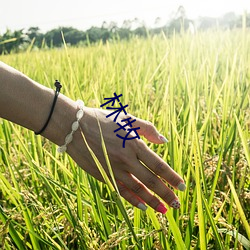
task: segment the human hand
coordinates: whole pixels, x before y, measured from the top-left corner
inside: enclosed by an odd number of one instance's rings
[[[112,117],[106,118],[109,111],[91,108],[84,108],[85,113],[80,123],[81,129],[86,139],[88,144],[93,151],[104,168],[108,176],[110,176],[101,144],[101,139],[100,132],[97,120],[98,119],[100,124],[105,144],[114,175],[121,195],[129,202],[133,205],[143,210],[146,210],[146,203],[158,212],[165,213],[167,210],[163,202],[161,202],[160,198],[172,207],[178,209],[180,205],[178,198],[175,194],[164,182],[165,181],[178,190],[184,191],[186,187],[182,178],[166,163],[155,153],[149,149],[143,140],[137,139],[126,141],[124,149],[122,146],[122,140],[116,136],[114,132],[119,126],[113,121]],[[102,176],[97,167],[82,137],[81,131],[79,129],[74,135],[74,140],[69,145],[67,151],[77,164],[90,174],[102,182],[103,180]],[[141,127],[137,131],[139,135],[143,136],[151,142],[159,144],[166,142],[165,138],[157,132],[156,128],[149,122],[137,118],[132,127]],[[131,115],[120,114],[116,122],[118,122],[129,117],[136,118]],[[126,135],[126,131],[120,130],[119,133],[122,137]],[[152,191],[160,197],[155,196]]]
[[[108,175],[107,167],[101,144],[100,132],[97,120],[99,120],[108,154],[114,175],[121,195],[133,205],[145,210],[147,204],[157,211],[165,213],[167,209],[161,199],[174,208],[179,208],[180,204],[176,195],[165,185],[164,180],[174,187],[180,190],[185,190],[185,185],[182,178],[176,173],[140,139],[135,139],[126,141],[125,149],[122,144],[124,142],[113,133],[119,126],[113,122],[112,118],[106,118],[107,111],[98,109],[88,108],[84,108],[85,113],[80,122],[81,130],[79,128],[74,134],[74,139],[67,147],[67,151],[76,162],[80,166],[89,173],[96,178],[103,181],[102,177],[83,139],[81,132],[83,131],[88,144],[94,152]],[[1,89],[0,100],[0,116],[6,119],[16,123],[33,131],[40,131],[46,120],[51,109],[51,102],[55,95],[54,91],[36,82],[12,68],[0,62],[0,85]],[[61,94],[57,97],[57,102],[53,114],[42,135],[46,138],[58,145],[62,145],[65,141],[65,137],[72,126],[77,110],[77,104],[71,99]],[[152,124],[142,120],[138,119],[132,125],[140,128],[137,132],[153,143],[163,143],[164,139],[160,137],[156,129]],[[129,116],[120,114],[117,123]],[[126,136],[126,131],[121,129],[118,133],[122,136]],[[158,195],[159,198],[152,194],[151,191]]]

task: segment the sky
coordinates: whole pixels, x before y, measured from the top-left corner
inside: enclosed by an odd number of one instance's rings
[[[3,34],[8,27],[11,30],[26,29],[37,26],[44,32],[60,26],[71,26],[84,31],[92,26],[101,26],[104,20],[105,22],[116,21],[120,26],[124,20],[138,18],[145,21],[146,26],[152,26],[156,18],[160,17],[162,22],[166,23],[169,18],[173,17],[180,5],[184,6],[188,18],[195,18],[199,16],[206,16],[217,17],[222,15],[227,12],[233,11],[240,14],[245,10],[250,12],[250,1],[248,0],[190,0],[175,1],[171,0],[88,0],[59,0],[0,0],[0,34]]]

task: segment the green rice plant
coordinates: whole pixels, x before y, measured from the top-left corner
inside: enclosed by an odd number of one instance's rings
[[[209,31],[193,35],[186,33],[169,37],[162,35],[149,37],[145,39],[133,38],[129,41],[110,41],[80,48],[66,47],[60,49],[32,51],[30,46],[27,52],[1,56],[1,60],[20,70],[35,80],[51,88],[55,78],[63,82],[63,93],[74,99],[82,98],[87,106],[99,108],[104,98],[115,92],[123,94],[123,102],[129,104],[129,112],[134,115],[153,122],[159,131],[169,139],[169,143],[164,145],[156,145],[146,142],[150,148],[164,159],[177,172],[184,178],[188,189],[183,193],[175,191],[181,202],[181,208],[177,211],[170,209],[164,216],[155,212],[150,207],[145,213],[133,207],[120,197],[113,178],[109,180],[93,153],[95,161],[107,184],[100,183],[77,166],[68,155],[58,155],[55,145],[25,129],[6,121],[0,119],[0,242],[2,249],[170,249],[249,249],[250,191],[249,165],[250,117],[250,34],[245,29],[228,31]],[[106,156],[110,177],[113,169]],[[102,139],[102,148],[105,153],[105,141]]]

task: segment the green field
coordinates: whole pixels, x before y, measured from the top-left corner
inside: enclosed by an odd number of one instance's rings
[[[0,249],[156,249],[177,250],[190,249],[250,249],[250,148],[250,31],[240,30],[234,31],[211,31],[191,35],[185,33],[168,38],[163,35],[145,39],[133,38],[128,41],[116,41],[79,48],[67,48],[34,51],[30,48],[24,53],[0,56],[1,60],[23,72],[35,80],[52,88],[56,78],[64,85],[62,92],[74,99],[82,98],[88,107],[99,107],[105,97],[111,97],[114,93],[123,94],[123,103],[129,105],[128,110],[131,114],[154,123],[158,130],[170,140],[167,145],[156,145],[148,143],[149,147],[163,158],[177,172],[184,178],[188,189],[183,193],[176,191],[181,203],[180,211],[171,209],[163,216],[149,208],[145,213],[133,207],[122,199],[122,204],[112,193],[108,186],[97,181],[79,168],[75,164],[66,154],[61,156],[57,153],[55,145],[30,131],[0,119]]]

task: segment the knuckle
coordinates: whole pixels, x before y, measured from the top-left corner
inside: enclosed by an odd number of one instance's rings
[[[159,202],[159,200],[154,196],[152,196],[148,201],[147,199],[147,204],[152,207],[155,208],[156,208],[156,207]]]
[[[165,191],[167,192],[163,192],[165,193],[161,195],[161,197],[165,202],[169,204],[170,201],[173,200],[174,196],[175,198],[175,195],[170,193],[171,192]]]
[[[125,153],[121,154],[123,153],[118,151],[120,153],[116,155],[118,156],[116,156],[118,161],[123,164],[125,164],[123,163],[127,164],[128,160],[127,154],[123,154]]]
[[[154,131],[155,129],[155,128],[152,122],[147,121],[146,132],[149,133]]]
[[[123,195],[127,193],[128,192],[127,188],[123,185],[119,184],[121,185],[118,185],[119,191],[121,195]]]
[[[122,148],[118,147],[117,146],[117,150],[107,150],[108,152],[109,158],[113,163],[114,164],[120,164],[118,165],[124,164],[128,164],[130,159],[131,159],[131,157],[129,158],[128,156],[128,152],[126,151],[121,147]]]
[[[143,187],[140,183],[138,183],[134,185],[131,190],[135,193],[138,194],[142,192],[144,188]]]
[[[157,183],[157,177],[155,175],[151,175],[151,176],[147,178],[146,182],[146,186],[151,189],[151,190],[155,188]]]
[[[154,127],[153,123],[149,121],[145,121],[147,122],[147,126],[150,127]]]
[[[135,144],[136,148],[137,154],[141,155],[143,153],[147,152],[149,149],[146,144],[143,140],[138,140],[136,146]]]
[[[155,164],[155,168],[154,171],[156,175],[161,175],[165,172],[166,168],[165,166],[165,162],[161,161],[159,161]]]

